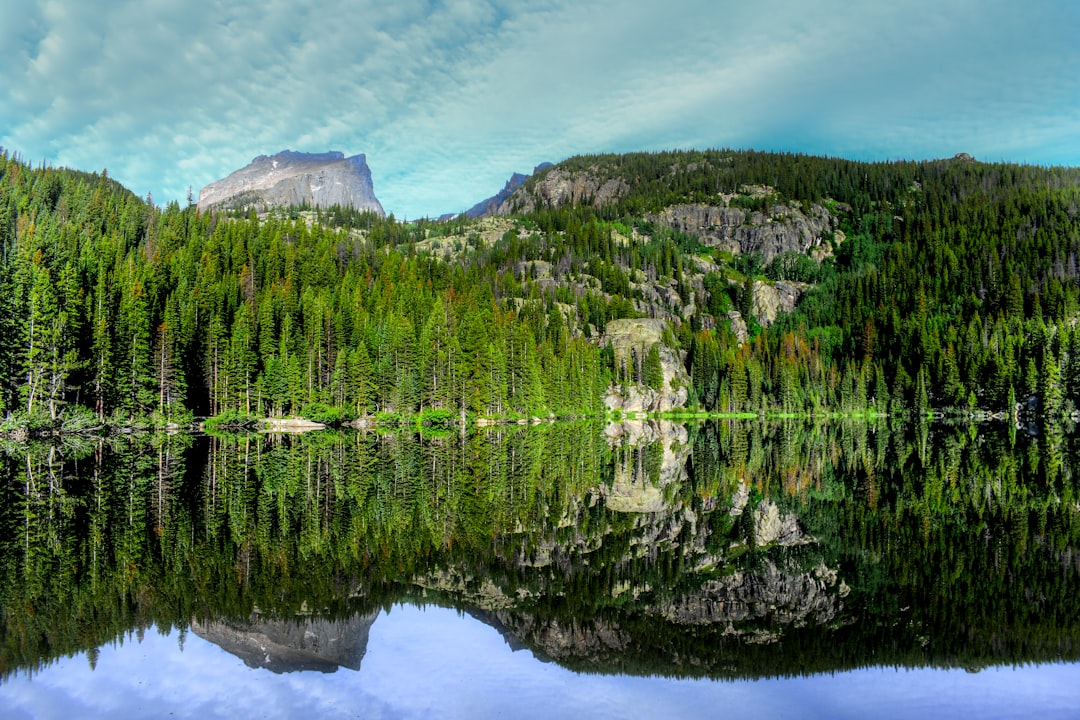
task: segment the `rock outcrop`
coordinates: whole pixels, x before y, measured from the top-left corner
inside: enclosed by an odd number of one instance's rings
[[[532,188],[522,187],[501,203],[495,212],[500,215],[531,212],[543,206],[559,207],[566,204],[588,204],[599,207],[626,194],[630,189],[628,185],[620,179],[603,180],[590,171],[572,171],[559,167],[555,167],[537,179]]]
[[[786,252],[807,253],[819,261],[832,253],[830,244],[823,241],[827,233],[835,233],[839,221],[822,205],[813,205],[805,213],[801,207],[777,203],[766,213],[722,205],[687,204],[670,207],[657,214],[648,216],[650,220],[697,237],[702,244],[717,247],[735,254],[760,252],[765,263]]]
[[[684,406],[688,398],[690,379],[680,352],[669,347],[664,341],[664,333],[668,326],[667,321],[660,319],[639,318],[635,319],[619,319],[608,322],[600,342],[601,346],[610,343],[614,351],[616,366],[631,366],[642,362],[653,345],[658,347],[664,382],[659,390],[640,383],[629,383],[624,386],[612,386],[604,399],[608,409],[619,409],[625,412],[661,412]]]
[[[239,208],[252,208],[260,212],[276,207],[307,204],[318,207],[338,205],[371,211],[383,217],[386,213],[374,193],[370,169],[363,154],[347,157],[336,151],[312,154],[286,150],[272,156],[257,156],[250,164],[222,179],[205,186],[199,193],[198,206],[200,210]]]
[[[801,296],[810,286],[804,283],[785,281],[778,281],[771,283],[755,280],[753,286],[752,307],[754,316],[762,327],[767,327],[774,323],[779,312],[792,312]]]

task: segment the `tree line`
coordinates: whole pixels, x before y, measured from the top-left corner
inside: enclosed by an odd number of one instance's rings
[[[0,411],[29,423],[81,426],[219,415],[306,415],[334,421],[373,413],[518,417],[599,415],[605,391],[630,381],[646,383],[644,368],[617,367],[601,336],[608,320],[665,313],[674,330],[670,341],[686,354],[691,407],[710,412],[863,412],[922,415],[932,410],[1011,412],[1019,403],[1053,419],[1080,407],[1080,265],[1080,171],[957,160],[867,163],[776,153],[717,151],[572,157],[560,166],[623,180],[628,191],[608,205],[545,206],[510,221],[503,236],[485,240],[468,218],[404,223],[344,208],[288,209],[266,215],[200,213],[193,205],[156,207],[102,174],[32,166],[0,150]],[[768,203],[822,203],[838,220],[830,258],[779,256],[768,265],[751,256],[730,255],[644,217],[658,206],[715,199],[750,185],[771,187]],[[813,281],[796,309],[763,330],[752,315],[754,284],[782,278]],[[727,314],[740,309],[752,337],[742,343]],[[434,249],[432,238],[456,236],[454,253]],[[652,364],[648,384],[663,384]]]

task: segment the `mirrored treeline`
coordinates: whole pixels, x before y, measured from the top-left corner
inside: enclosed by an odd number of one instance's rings
[[[1077,659],[1080,654],[1080,495],[1073,470],[1079,449],[1074,436],[1052,431],[1039,436],[937,425],[894,428],[852,421],[826,423],[729,421],[684,427],[664,422],[604,426],[584,423],[491,428],[472,434],[323,432],[294,436],[248,435],[167,436],[4,446],[0,507],[0,673],[30,673],[59,657],[93,649],[144,632],[194,631],[242,657],[246,636],[273,628],[284,655],[297,650],[296,626],[350,636],[348,656],[315,659],[291,655],[270,669],[319,669],[326,663],[357,667],[377,612],[400,602],[443,605],[469,612],[542,657],[581,671],[724,677],[757,677],[834,671],[871,665],[965,667]]]

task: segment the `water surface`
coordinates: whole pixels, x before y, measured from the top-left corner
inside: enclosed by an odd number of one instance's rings
[[[249,436],[171,437],[55,447],[13,445],[5,448],[0,589],[0,707],[5,717],[309,716],[394,717],[739,717],[1076,717],[1080,710],[1080,613],[1078,609],[1080,524],[1072,436],[1050,433],[1038,437],[937,427],[886,429],[857,423],[823,425],[724,423],[689,427],[660,424],[606,428],[582,425],[492,430],[471,435],[322,433],[296,437]]]

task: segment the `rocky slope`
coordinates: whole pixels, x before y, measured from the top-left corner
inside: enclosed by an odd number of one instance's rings
[[[272,156],[258,156],[248,165],[222,179],[205,186],[199,193],[199,210],[254,207],[259,212],[275,207],[306,204],[319,207],[338,205],[371,211],[385,217],[385,211],[374,193],[370,169],[363,154],[347,157],[342,152],[306,153],[286,150]]]
[[[769,186],[748,184],[734,193],[717,193],[710,203],[679,204],[666,207],[660,212],[646,215],[646,219],[697,237],[702,244],[734,253],[760,253],[766,263],[784,252],[807,253],[819,261],[832,254],[832,245],[826,238],[837,238],[839,220],[822,204],[806,205],[782,201]],[[495,213],[501,215],[529,213],[543,207],[559,207],[571,204],[583,204],[601,207],[634,193],[633,180],[607,173],[598,168],[572,169],[561,166],[554,166],[529,183],[524,182],[498,205]]]

